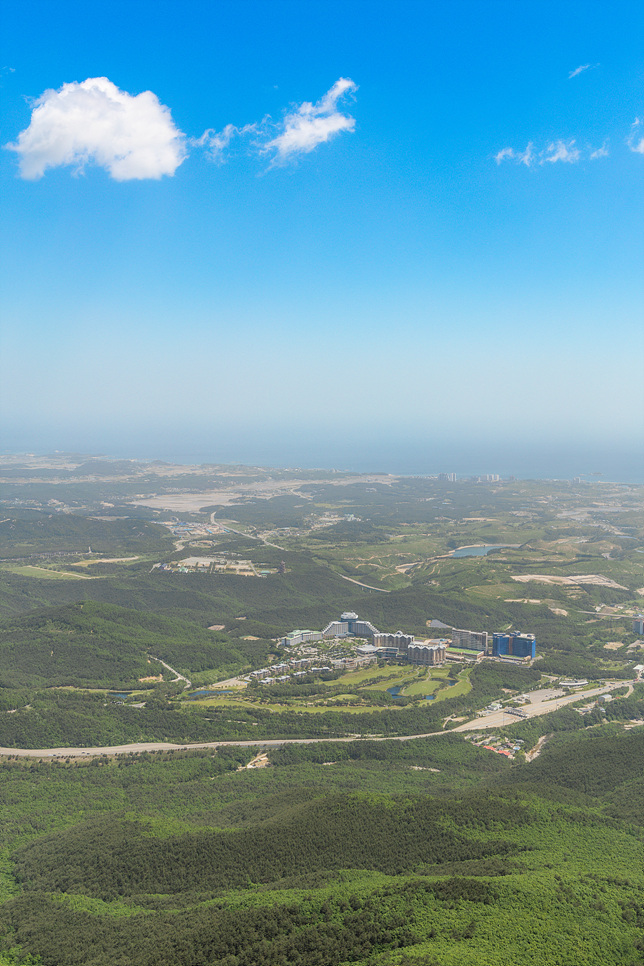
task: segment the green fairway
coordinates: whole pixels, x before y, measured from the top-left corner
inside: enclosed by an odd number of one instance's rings
[[[349,685],[359,685],[371,680],[376,679],[383,682],[399,677],[400,671],[397,667],[390,665],[378,666],[372,664],[360,670],[351,671],[335,680],[324,682],[326,686]]]

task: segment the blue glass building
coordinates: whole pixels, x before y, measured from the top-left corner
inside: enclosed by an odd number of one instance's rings
[[[517,632],[509,632],[507,633],[497,633],[493,634],[492,652],[494,656],[510,656],[520,658],[530,658],[534,660],[536,656],[536,640],[534,635],[530,634],[524,634]]]

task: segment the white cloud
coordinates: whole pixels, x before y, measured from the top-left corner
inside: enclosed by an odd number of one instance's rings
[[[608,141],[604,141],[601,147],[591,152],[590,157],[591,160],[599,159],[604,157],[608,157],[609,153],[608,145]]]
[[[545,154],[540,163],[554,163],[558,162],[571,163],[575,163],[579,161],[580,157],[580,151],[575,145],[574,139],[566,144],[560,140],[549,144]]]
[[[599,62],[594,64],[589,64],[581,65],[569,72],[568,79],[572,79],[577,76],[586,71],[595,69],[600,66]]]
[[[521,163],[530,168],[534,161],[533,143],[529,142],[526,147],[525,151],[522,153],[517,155],[517,160]]]
[[[513,147],[507,147],[499,151],[494,157],[497,165],[507,160],[522,164],[529,168],[534,163],[535,157],[533,149],[533,143],[529,141],[524,152],[517,152]]]
[[[640,129],[642,123],[640,119],[637,117],[631,126],[631,130],[626,142],[631,151],[637,153],[644,154],[644,136],[642,136]]]
[[[212,160],[218,162],[223,162],[223,156],[233,138],[241,136],[257,131],[259,125],[255,124],[248,124],[241,128],[228,123],[219,133],[213,129],[207,129],[198,139],[194,138],[190,138],[190,144],[197,147],[205,148],[208,156]]]
[[[261,150],[265,153],[274,152],[274,160],[283,161],[293,156],[310,152],[343,131],[353,132],[355,125],[355,118],[338,111],[338,102],[344,96],[357,90],[357,86],[349,78],[340,78],[333,86],[317,103],[305,102],[284,118],[281,133],[266,143]]]
[[[498,165],[505,161],[521,164],[529,168],[535,165],[560,162],[572,164],[584,160],[595,160],[609,156],[608,140],[605,140],[601,147],[594,150],[589,146],[582,150],[576,144],[576,140],[572,139],[567,142],[560,140],[550,143],[543,149],[535,152],[533,142],[529,142],[524,151],[518,151],[511,147],[504,148],[494,155],[494,159]],[[644,153],[644,137],[639,144],[632,147],[632,150],[637,150]]]
[[[497,165],[503,161],[512,159],[516,157],[514,149],[510,147],[502,149],[494,156]]]
[[[173,174],[186,157],[185,137],[175,126],[169,109],[161,104],[154,93],[147,91],[135,96],[120,90],[106,77],[65,84],[57,91],[48,89],[34,103],[29,127],[20,133],[17,142],[5,146],[19,154],[21,177],[31,180],[39,179],[49,167],[72,165],[81,171],[90,160],[104,167],[116,181],[155,178]]]

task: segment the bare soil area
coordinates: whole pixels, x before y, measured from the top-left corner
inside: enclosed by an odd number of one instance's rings
[[[378,483],[390,485],[398,478],[383,475],[366,477],[359,476],[344,478],[340,481],[330,479],[304,480],[298,479],[282,481],[250,482],[228,488],[194,492],[163,494],[139,500],[132,500],[133,505],[170,510],[176,512],[197,512],[204,506],[230,506],[244,500],[259,499],[270,499],[277,496],[294,495],[305,500],[309,498],[308,494],[301,492],[301,488],[317,484],[348,485],[355,483]]]
[[[581,575],[575,576],[563,576],[532,574],[525,574],[521,575],[512,575],[512,579],[518,582],[538,582],[568,586],[596,585],[618,589],[627,590],[627,588],[604,576],[596,574]],[[644,587],[641,591],[637,591],[644,593]]]

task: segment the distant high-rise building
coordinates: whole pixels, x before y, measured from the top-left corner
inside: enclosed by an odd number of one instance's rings
[[[446,646],[444,642],[428,643],[415,642],[408,647],[407,653],[408,659],[412,664],[430,665],[430,666],[444,663],[446,659]]]
[[[355,612],[344,612],[339,621],[332,621],[322,631],[324,638],[354,636],[359,637],[372,638],[379,633],[378,629],[368,621],[360,620]]]
[[[456,482],[456,473],[439,473],[438,480],[442,482]]]
[[[488,647],[488,636],[487,632],[478,632],[453,628],[451,633],[452,647],[474,650],[487,651]]]
[[[534,660],[536,656],[536,640],[534,635],[530,634],[522,634],[518,632],[509,632],[507,633],[495,633],[493,636],[492,655],[497,656],[509,656],[523,658],[529,657]]]
[[[634,633],[640,636],[644,634],[644,615],[639,614],[633,619],[632,629]]]
[[[379,647],[396,648],[397,651],[407,653],[408,649],[414,642],[414,634],[404,634],[401,630],[395,633],[377,632],[373,637],[373,642],[375,646]]]

